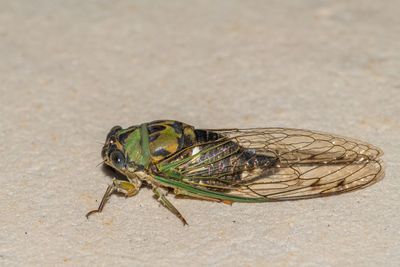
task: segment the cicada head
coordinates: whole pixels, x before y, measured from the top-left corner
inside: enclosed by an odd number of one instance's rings
[[[118,126],[114,126],[107,135],[106,140],[101,153],[104,163],[108,165],[121,172],[125,172],[124,171],[126,167],[126,158],[124,154],[124,150],[123,147],[119,141],[118,134],[122,129],[122,127]]]

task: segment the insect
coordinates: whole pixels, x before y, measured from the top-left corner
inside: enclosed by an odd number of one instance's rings
[[[101,212],[112,193],[120,193],[130,197],[138,193],[143,184],[148,184],[152,189],[157,200],[179,218],[184,225],[188,223],[181,214],[165,196],[170,190],[176,195],[190,198],[223,202],[229,204],[233,202],[264,202],[321,197],[349,191],[367,186],[379,180],[384,174],[383,164],[380,158],[383,154],[382,150],[367,143],[331,134],[305,130],[286,128],[215,129],[197,129],[190,125],[175,120],[160,120],[134,126],[124,129],[119,126],[113,127],[108,134],[101,153],[104,163],[122,174],[126,179],[114,179],[107,189],[98,208],[87,213],[87,217],[96,212]]]

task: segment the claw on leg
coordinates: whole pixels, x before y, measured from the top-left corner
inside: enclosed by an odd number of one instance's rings
[[[138,193],[140,186],[140,184],[136,184],[126,181],[124,181],[118,180],[114,178],[112,184],[108,186],[108,187],[105,192],[98,208],[94,210],[89,211],[86,215],[87,220],[89,216],[95,213],[98,213],[102,211],[106,203],[109,199],[112,194],[116,192],[121,193],[128,197],[132,196]]]
[[[89,211],[86,215],[87,220],[88,219],[90,215],[94,214],[95,213],[101,212],[103,209],[105,204],[113,193],[114,193],[116,189],[113,184],[111,185],[109,185],[104,194],[100,204],[98,208],[94,210]]]

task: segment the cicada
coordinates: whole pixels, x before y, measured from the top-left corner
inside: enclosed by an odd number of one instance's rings
[[[101,153],[104,163],[122,174],[124,178],[114,179],[107,189],[98,208],[87,213],[87,217],[96,212],[101,212],[106,202],[113,193],[120,193],[128,197],[136,195],[144,184],[151,187],[157,200],[179,218],[185,226],[186,221],[182,215],[166,197],[168,192],[172,192],[177,196],[228,203],[237,202],[251,203],[301,199],[327,196],[365,187],[379,180],[384,174],[383,164],[380,158],[383,154],[382,150],[368,143],[327,133],[306,130],[286,128],[213,129],[197,129],[190,125],[175,120],[159,120],[125,128],[118,126],[113,127],[108,134]]]

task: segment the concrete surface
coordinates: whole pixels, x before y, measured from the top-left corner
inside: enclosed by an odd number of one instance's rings
[[[208,266],[400,266],[400,200],[399,196],[400,122],[400,1],[192,1],[2,1],[0,5],[0,139],[2,143],[0,147],[0,266]],[[153,199],[150,190],[144,189],[135,197],[129,199],[113,196],[103,213],[86,220],[85,213],[96,207],[112,177],[99,166],[101,145],[110,128],[117,124],[126,126],[163,118],[172,118],[207,128],[224,127],[284,126],[327,131],[362,139],[381,147],[385,152],[386,176],[381,182],[363,190],[329,198],[269,204],[236,204],[232,206],[192,200],[171,199],[189,221],[190,226],[186,227]]]

